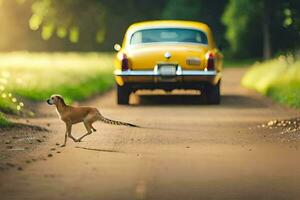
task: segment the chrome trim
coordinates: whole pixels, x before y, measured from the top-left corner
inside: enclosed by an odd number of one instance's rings
[[[178,66],[176,71],[176,75],[179,76],[181,76],[183,72],[182,67],[180,66]]]
[[[126,70],[128,71],[116,70],[114,71],[114,75],[119,76],[162,76],[159,74],[158,67],[156,64],[153,71],[149,70]],[[197,70],[182,70],[182,67],[178,66],[176,72],[176,76],[215,76],[219,73],[217,71],[213,71]]]
[[[153,73],[155,73],[152,75],[156,76],[159,76],[158,67],[158,65],[155,65]],[[151,71],[150,70],[150,72],[151,72]]]

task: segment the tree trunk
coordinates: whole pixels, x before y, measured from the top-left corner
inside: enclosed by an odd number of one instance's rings
[[[267,60],[271,58],[272,52],[271,41],[270,24],[270,15],[269,4],[268,0],[265,0],[263,6],[263,14],[262,18],[263,18],[262,22],[263,22],[262,26],[263,36],[263,56],[264,60]]]

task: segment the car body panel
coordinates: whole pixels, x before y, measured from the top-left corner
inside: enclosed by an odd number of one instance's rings
[[[208,49],[206,46],[189,44],[161,44],[157,44],[137,45],[131,46],[127,48],[127,54],[131,61],[130,65],[132,70],[153,69],[154,66],[159,63],[164,63],[166,62],[179,64],[183,69],[205,69],[205,63],[203,62],[205,59],[205,54],[207,53]],[[187,64],[187,59],[198,59],[200,63],[192,64],[194,65]],[[170,52],[171,58],[167,60],[164,56],[166,52]]]

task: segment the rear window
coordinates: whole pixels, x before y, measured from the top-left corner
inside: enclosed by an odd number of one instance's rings
[[[207,45],[208,43],[206,34],[200,30],[191,29],[175,28],[159,28],[155,29],[150,29],[140,30],[134,33],[131,38],[130,40],[130,44],[134,44],[153,43],[185,43],[194,43],[203,44]]]

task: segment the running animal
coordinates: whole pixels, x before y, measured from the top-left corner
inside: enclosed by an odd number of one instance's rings
[[[139,127],[139,126],[132,124],[124,122],[108,119],[102,116],[98,109],[97,108],[80,106],[71,106],[66,104],[62,96],[60,95],[51,95],[51,97],[46,101],[50,105],[54,105],[56,106],[56,110],[60,118],[65,124],[66,126],[65,139],[63,144],[62,147],[66,146],[67,140],[68,136],[69,137],[75,142],[79,142],[85,137],[96,131],[92,124],[97,121],[102,121],[102,122],[114,125],[121,125],[133,127]],[[72,125],[78,123],[79,123],[83,122],[85,127],[87,131],[87,133],[77,139],[71,135]]]

